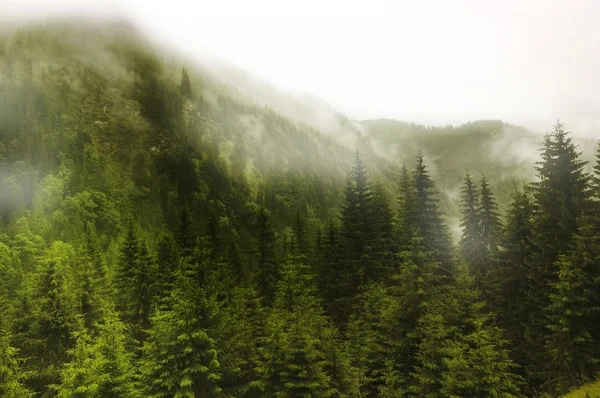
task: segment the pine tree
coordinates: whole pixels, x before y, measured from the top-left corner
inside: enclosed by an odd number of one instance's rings
[[[350,314],[353,300],[361,286],[380,281],[390,274],[393,262],[392,247],[392,233],[391,214],[384,197],[379,189],[374,190],[368,178],[366,168],[360,155],[357,151],[354,166],[351,173],[347,178],[344,193],[344,202],[341,212],[341,218],[342,224],[340,237],[341,259],[345,266],[341,274],[337,276],[343,289],[335,299],[341,304],[339,318],[343,323]]]
[[[569,132],[565,131],[563,123],[557,122],[553,133],[546,136],[541,152],[542,159],[537,165],[536,169],[539,180],[534,186],[534,196],[537,207],[537,214],[538,244],[545,258],[553,259],[567,248],[571,240],[571,236],[577,231],[577,219],[589,210],[589,204],[590,192],[589,185],[591,177],[583,170],[587,162],[580,160],[580,153],[572,142]]]
[[[131,398],[141,397],[140,388],[138,384],[138,376],[134,361],[134,356],[127,348],[132,344],[128,341],[126,325],[121,322],[115,312],[111,310],[107,312],[104,324],[100,325],[98,336],[94,344],[94,349],[102,359],[98,368],[99,378],[103,381],[98,388],[99,397],[106,398],[132,397]]]
[[[268,211],[262,206],[257,214],[256,229],[256,234],[257,244],[255,254],[257,258],[257,263],[254,278],[258,293],[261,297],[265,306],[270,306],[273,302],[275,294],[275,287],[278,280],[280,272],[275,253],[276,233],[271,224],[270,215]]]
[[[340,257],[340,251],[339,232],[332,218],[330,218],[329,223],[324,240],[323,248],[322,259],[317,272],[317,286],[322,294],[324,307],[327,313],[338,326],[342,321],[341,317],[347,305],[348,297],[344,295],[347,290],[342,277],[343,273],[343,264]]]
[[[182,73],[180,87],[180,91],[181,95],[191,100],[193,97],[191,85],[189,77],[186,68],[182,68]]]
[[[590,212],[590,176],[584,171],[585,161],[580,160],[580,154],[562,123],[557,122],[553,133],[546,136],[541,152],[542,158],[536,168],[539,180],[533,186],[536,209],[535,216],[535,249],[532,256],[529,276],[531,287],[528,294],[532,306],[526,332],[530,352],[534,353],[529,364],[528,379],[533,386],[542,380],[536,377],[542,377],[540,371],[545,366],[544,345],[547,334],[545,310],[549,305],[550,287],[557,282],[557,276],[553,264],[557,261],[559,254],[565,253],[572,241],[572,237],[577,231],[577,219]]]
[[[393,213],[387,201],[387,196],[381,184],[375,184],[373,190],[373,214],[374,234],[372,246],[374,259],[378,262],[378,266],[374,271],[372,277],[366,279],[370,281],[378,282],[383,281],[388,281],[396,267],[396,258],[394,236]]]
[[[485,260],[488,264],[497,255],[502,226],[496,202],[485,176],[481,181],[478,213],[480,218],[480,235],[482,247],[485,252],[484,256]]]
[[[164,235],[159,239],[158,246],[157,257],[155,270],[152,278],[154,282],[153,287],[155,300],[162,303],[166,297],[168,297],[174,286],[177,267],[177,258],[175,244],[172,238],[168,235]]]
[[[446,276],[450,276],[453,274],[452,263],[452,246],[448,232],[439,209],[439,201],[434,190],[434,184],[430,177],[423,160],[423,156],[419,155],[417,159],[417,164],[413,174],[413,178],[415,190],[415,204],[409,214],[407,215],[408,223],[414,225],[412,237],[422,237],[424,247],[435,255],[436,260],[441,263],[440,272]]]
[[[341,276],[348,289],[346,297],[352,297],[357,293],[360,285],[366,282],[363,278],[365,273],[370,274],[367,269],[376,266],[371,263],[369,250],[373,232],[373,225],[371,216],[373,199],[372,188],[367,176],[366,168],[362,159],[357,150],[354,166],[351,173],[347,178],[344,190],[344,202],[341,213],[341,219],[342,223],[341,236],[343,248],[343,258],[346,268]]]
[[[512,202],[508,210],[502,241],[503,249],[499,266],[489,277],[492,286],[488,305],[498,313],[500,326],[506,331],[506,337],[512,344],[511,356],[516,363],[525,367],[529,351],[528,345],[523,338],[525,334],[525,326],[528,322],[530,309],[530,289],[529,270],[531,254],[534,249],[534,243],[533,204],[527,191],[521,190],[515,190]]]
[[[329,328],[318,301],[312,276],[308,267],[304,265],[302,257],[292,256],[285,265],[281,281],[279,282],[274,310],[268,321],[268,329],[270,333],[262,350],[262,359],[259,368],[262,375],[262,384],[266,397],[330,397],[336,392],[331,386],[331,378],[325,371],[328,363],[326,359],[322,340],[318,337],[322,334],[321,330]]]
[[[21,361],[18,357],[18,350],[11,345],[11,335],[0,327],[0,396],[8,398],[26,398],[33,397],[34,393],[25,386],[24,379],[29,375],[22,370]]]
[[[60,380],[59,367],[67,358],[67,352],[72,346],[71,332],[75,329],[75,314],[73,298],[67,290],[65,269],[58,254],[62,242],[57,242],[52,246],[58,250],[51,249],[46,258],[43,259],[36,274],[32,275],[31,284],[25,292],[27,296],[23,297],[21,310],[24,316],[16,319],[14,327],[16,331],[15,339],[17,348],[21,351],[23,357],[28,358],[24,365],[24,370],[31,373],[31,377],[27,381],[27,387],[35,391],[47,391],[48,385],[55,384]]]
[[[298,247],[299,252],[304,254],[308,254],[308,250],[306,238],[305,222],[301,216],[299,211],[297,211],[296,216],[294,227],[294,232],[296,243]]]
[[[508,342],[503,338],[503,332],[495,324],[492,314],[487,311],[485,302],[481,301],[481,294],[475,287],[474,279],[469,273],[465,265],[458,268],[458,274],[449,298],[446,302],[449,308],[445,310],[450,328],[455,328],[457,335],[449,345],[448,351],[443,352],[449,357],[445,362],[447,368],[441,392],[447,396],[508,397],[520,397],[523,380],[516,372],[517,367],[510,358],[507,346]]]
[[[222,375],[219,382],[224,397],[262,397],[263,393],[260,387],[259,358],[259,350],[265,338],[265,328],[264,321],[267,313],[260,304],[260,300],[252,286],[231,286],[229,290],[227,301],[223,302],[219,310],[219,315],[215,329],[219,331],[217,341],[219,352],[219,362]]]
[[[478,198],[478,193],[468,172],[462,187],[462,217],[460,225],[463,231],[460,242],[460,246],[462,257],[470,267],[471,272],[475,273],[481,273],[481,267],[483,252],[482,236]]]
[[[457,332],[454,327],[450,327],[447,323],[443,315],[438,311],[430,311],[425,314],[419,320],[418,327],[422,334],[423,338],[419,344],[415,357],[416,366],[414,370],[411,374],[412,382],[406,389],[415,396],[431,398],[444,397],[448,396],[443,391],[448,371],[447,366],[447,362],[451,360],[452,352],[452,338]]]
[[[61,383],[54,386],[57,393],[57,397],[62,398],[89,397],[100,397],[99,392],[99,387],[106,379],[106,375],[100,375],[99,368],[102,359],[97,351],[93,348],[93,341],[82,322],[80,322],[79,331],[73,333],[75,342],[75,347],[69,351],[69,356],[73,359],[64,365],[60,372]]]
[[[187,257],[192,258],[194,255],[194,251],[196,244],[196,237],[193,228],[193,223],[191,215],[187,208],[184,207],[180,214],[179,222],[176,233],[176,240],[178,248],[178,253],[180,257]]]
[[[213,396],[221,391],[218,382],[220,375],[216,340],[212,333],[216,309],[214,299],[207,294],[206,286],[198,286],[198,281],[194,276],[191,265],[185,263],[187,259],[183,258],[180,262],[176,284],[177,288],[172,291],[168,310],[157,310],[152,318],[152,325],[142,349],[143,354],[141,365],[143,383],[147,386],[147,397],[180,397],[193,398],[199,396]]]
[[[131,223],[121,249],[116,271],[116,282],[118,298],[118,308],[128,322],[135,324],[144,329],[148,328],[151,303],[151,276],[153,267],[145,243],[140,241],[135,232]]]
[[[570,255],[561,255],[556,265],[558,269],[558,281],[552,284],[552,291],[550,295],[550,304],[547,309],[547,327],[550,333],[546,339],[546,349],[548,353],[548,371],[545,382],[542,387],[552,392],[563,393],[572,387],[593,379],[600,368],[600,346],[595,338],[599,335],[594,325],[600,310],[600,298],[598,294],[598,262],[600,254],[599,238],[594,234],[592,225],[588,223],[581,226],[579,234],[575,238],[575,246]]]
[[[347,348],[353,367],[353,378],[358,386],[359,396],[366,397],[377,397],[381,395],[386,396],[385,392],[388,363],[386,359],[387,351],[385,328],[383,316],[384,309],[388,307],[390,302],[386,289],[380,284],[374,283],[364,287],[360,295],[359,305],[350,319],[346,332]],[[393,392],[392,396],[397,392],[394,388],[387,387]]]
[[[392,396],[403,393],[411,383],[410,377],[405,377],[414,371],[417,364],[415,361],[416,353],[422,338],[422,332],[419,326],[419,321],[444,291],[444,277],[439,274],[440,263],[436,261],[433,253],[425,251],[424,238],[411,238],[411,250],[400,253],[401,259],[400,271],[396,279],[396,283],[392,290],[392,298],[383,315],[383,321],[387,343],[390,344],[388,358],[392,363],[387,376],[388,387],[386,386],[387,396]]]
[[[416,202],[414,182],[411,175],[405,165],[402,166],[398,203],[398,227],[397,231],[399,251],[404,251],[408,249],[411,236],[413,236],[416,227],[411,216],[412,212],[416,206]]]

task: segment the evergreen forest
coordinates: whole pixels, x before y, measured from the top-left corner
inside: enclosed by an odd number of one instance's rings
[[[159,50],[125,26],[81,26],[56,23],[0,32],[0,397],[121,398],[268,397],[391,397],[466,398],[555,397],[596,379],[600,366],[600,156],[583,152],[566,125],[559,121],[538,141],[526,129],[496,121],[472,122],[460,127],[435,129],[383,120],[365,122],[361,135],[351,120],[336,116],[354,138],[346,141],[258,102],[195,63]],[[487,142],[508,126],[515,135],[536,143],[536,160],[500,163],[475,148],[468,158],[453,151]],[[459,185],[455,196],[446,188]],[[416,138],[408,144],[408,129]]]

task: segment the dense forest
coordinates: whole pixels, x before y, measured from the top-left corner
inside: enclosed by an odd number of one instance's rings
[[[256,102],[196,67],[162,55],[123,25],[106,28],[55,25],[4,33],[0,42],[0,397],[493,397],[558,396],[597,377],[600,362],[600,156],[588,166],[565,126],[559,121],[540,143],[538,161],[531,164],[532,182],[519,182],[525,174],[516,175],[510,194],[496,194],[500,183],[491,167],[451,162],[461,175],[431,174],[427,154],[416,152],[396,160],[382,154],[367,136],[357,135],[349,146],[309,125],[300,123]],[[460,178],[462,189],[454,205],[460,219],[460,239],[453,239],[445,214],[452,199],[435,187],[447,178]],[[465,142],[477,142],[500,122],[467,123],[458,133]],[[443,128],[429,139],[443,151]]]

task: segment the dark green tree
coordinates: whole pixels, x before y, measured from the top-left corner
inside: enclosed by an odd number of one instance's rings
[[[596,340],[598,333],[594,325],[600,311],[600,301],[598,293],[598,261],[600,257],[600,241],[593,231],[593,227],[589,222],[580,227],[580,232],[575,237],[574,250],[569,254],[560,256],[556,264],[558,276],[557,282],[553,283],[550,298],[550,304],[547,309],[547,318],[549,333],[546,341],[548,372],[543,388],[555,393],[565,393],[572,387],[593,379],[600,368],[599,360],[600,346]]]
[[[529,298],[532,306],[526,332],[530,352],[534,353],[530,360],[528,381],[535,385],[543,379],[541,371],[545,364],[544,347],[547,333],[545,309],[550,305],[551,286],[557,282],[558,277],[554,265],[559,255],[566,252],[571,244],[573,235],[577,232],[577,219],[590,212],[590,176],[583,170],[587,162],[580,160],[580,154],[563,124],[557,122],[553,132],[546,136],[541,152],[542,161],[538,162],[536,169],[539,181],[533,184],[533,195],[535,202],[535,246],[528,275],[530,280]]]
[[[258,213],[255,227],[256,239],[256,246],[255,255],[257,263],[254,278],[258,294],[262,298],[264,306],[271,306],[274,300],[276,288],[276,284],[280,276],[280,271],[276,256],[275,247],[277,237],[276,233],[271,224],[271,217],[269,212],[262,206]]]
[[[411,236],[413,236],[416,225],[414,224],[414,220],[411,216],[416,204],[415,190],[414,181],[411,174],[403,164],[401,177],[399,185],[398,210],[398,226],[397,231],[399,251],[403,251],[408,249]]]
[[[462,199],[461,203],[462,207],[461,211],[462,215],[461,222],[462,234],[460,242],[460,246],[462,257],[470,267],[472,274],[481,273],[481,267],[483,252],[482,236],[480,216],[477,190],[469,174],[467,172],[462,188]]]
[[[18,350],[11,345],[11,335],[4,330],[0,328],[0,396],[8,398],[26,398],[33,397],[34,393],[25,386],[24,381],[28,375],[22,368],[22,361],[18,356]]]
[[[444,278],[439,271],[440,263],[435,260],[435,255],[425,249],[424,238],[411,238],[411,250],[400,253],[400,270],[395,283],[391,290],[391,303],[385,307],[383,315],[383,323],[385,330],[386,342],[389,346],[387,356],[390,362],[387,378],[386,395],[403,394],[412,383],[410,374],[415,371],[417,351],[422,339],[422,331],[420,327],[419,320],[428,312],[430,307],[439,299],[444,290]]]
[[[480,237],[485,260],[488,266],[490,262],[497,256],[498,248],[500,241],[502,228],[502,224],[500,218],[496,201],[484,176],[481,181],[479,192],[478,211],[480,219]]]
[[[181,95],[191,100],[193,97],[192,89],[188,73],[187,72],[186,68],[182,68],[182,73],[180,85],[180,91]]]
[[[441,213],[439,209],[439,200],[435,191],[434,183],[431,179],[424,163],[423,156],[419,155],[417,159],[417,164],[413,174],[413,178],[415,190],[415,204],[407,217],[409,224],[414,225],[412,237],[421,237],[426,250],[433,253],[437,261],[441,263],[439,271],[447,277],[453,275],[452,256],[452,244],[445,224]]]
[[[221,376],[217,350],[217,344],[213,331],[216,308],[215,300],[209,295],[205,286],[199,285],[190,265],[182,258],[180,262],[176,283],[176,288],[171,292],[169,310],[157,310],[152,317],[152,325],[142,349],[141,371],[143,384],[147,386],[146,397],[181,397],[214,396],[222,390],[217,383]]]

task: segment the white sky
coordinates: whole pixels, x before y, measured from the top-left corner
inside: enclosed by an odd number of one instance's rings
[[[414,0],[407,1],[277,0],[166,1],[130,0],[100,2],[89,0],[0,0],[0,15],[85,13],[98,14],[117,9],[151,31],[154,38],[175,45],[189,55],[207,51],[286,90],[311,93],[329,102],[352,118],[388,117],[428,124],[460,123],[475,119],[495,118],[541,130],[550,129],[558,116],[576,133],[600,137],[600,2],[589,0]]]

